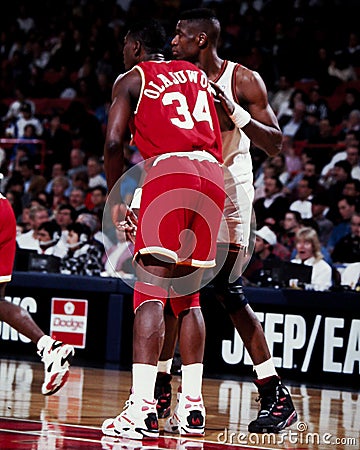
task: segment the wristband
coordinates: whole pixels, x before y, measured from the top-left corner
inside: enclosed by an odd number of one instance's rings
[[[246,110],[236,103],[235,106],[234,111],[229,117],[238,128],[242,128],[250,122],[251,118],[251,117],[250,113],[246,111]]]

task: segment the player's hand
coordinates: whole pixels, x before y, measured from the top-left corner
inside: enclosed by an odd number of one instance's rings
[[[136,215],[127,205],[122,203],[123,204],[117,204],[113,205],[111,210],[112,220],[115,226],[119,231],[123,231],[126,235],[126,239],[135,244],[135,240],[138,220]]]
[[[229,98],[221,88],[221,87],[212,81],[209,80],[210,85],[211,85],[215,92],[215,100],[216,100],[220,101],[221,105],[225,111],[228,115],[232,115],[234,111],[235,107],[235,103]]]

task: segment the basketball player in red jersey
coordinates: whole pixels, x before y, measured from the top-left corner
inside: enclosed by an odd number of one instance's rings
[[[204,270],[215,266],[216,242],[225,199],[223,175],[221,134],[210,86],[206,75],[190,62],[164,61],[162,50],[165,44],[165,32],[158,22],[150,21],[134,25],[126,35],[123,50],[126,73],[118,77],[114,84],[104,150],[104,164],[109,191],[117,197],[119,189],[114,189],[123,172],[123,150],[128,124],[131,130],[133,141],[145,159],[146,175],[142,188],[142,196],[135,241],[134,258],[137,278],[133,299],[134,309],[132,391],[125,410],[116,417],[104,421],[102,428],[104,434],[135,439],[157,438],[159,434],[157,411],[154,391],[158,362],[164,334],[164,305],[168,297],[175,316],[179,318],[179,334],[180,350],[183,362],[182,387],[177,410],[177,425],[185,435],[204,435],[205,411],[201,391],[205,334],[204,322],[199,303],[199,291]],[[109,200],[114,224],[121,228],[121,208],[110,192]]]
[[[241,279],[243,264],[249,244],[253,197],[254,195],[252,162],[250,152],[250,141],[272,157],[281,151],[282,135],[276,117],[268,102],[265,84],[259,74],[239,64],[221,59],[216,52],[220,33],[220,23],[212,11],[204,8],[200,8],[182,12],[176,27],[175,36],[172,41],[172,50],[176,59],[183,59],[197,64],[217,86],[218,95],[235,125],[222,133],[224,167],[228,169],[224,172],[227,197],[225,202],[224,215],[218,237],[218,259],[225,262],[213,282],[216,295],[226,309],[252,360],[257,377],[255,381],[261,401],[261,407],[257,418],[250,423],[248,428],[250,432],[265,433],[277,432],[295,422],[297,417],[289,391],[282,383],[274,366],[261,324],[244,296]],[[174,346],[174,319],[167,315],[167,338],[160,358],[156,392],[158,400],[159,416],[164,417],[162,410],[168,415],[171,400],[170,370]],[[165,427],[169,431],[182,432],[173,426],[174,418],[170,417]]]
[[[42,331],[34,321],[26,309],[5,300],[5,288],[7,283],[11,281],[16,247],[16,222],[13,210],[7,199],[0,192],[0,320],[5,322],[36,344],[38,352],[45,366],[45,378],[41,388],[44,395],[51,395],[58,391],[66,382],[69,375],[69,362],[74,354],[74,348],[70,345],[56,341]]]

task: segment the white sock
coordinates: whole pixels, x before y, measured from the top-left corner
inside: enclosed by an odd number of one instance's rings
[[[40,350],[46,347],[52,346],[51,345],[54,341],[51,337],[47,335],[44,335],[38,340],[37,345],[38,350]]]
[[[203,364],[201,363],[197,363],[193,364],[187,365],[182,365],[181,370],[182,375],[181,386],[182,393],[186,396],[190,396],[192,398],[197,398],[201,396],[202,390],[202,386]]]
[[[278,376],[277,372],[274,365],[272,358],[271,358],[266,361],[258,365],[254,366],[254,369],[257,375],[258,380],[259,379],[263,379],[274,375]]]
[[[132,386],[133,392],[137,397],[148,400],[152,401],[154,398],[154,393],[155,383],[157,372],[157,366],[150,365],[146,364],[139,364],[137,363],[132,365],[132,376],[133,382]]]
[[[173,360],[173,358],[172,358],[165,361],[159,361],[157,367],[157,371],[170,374]]]

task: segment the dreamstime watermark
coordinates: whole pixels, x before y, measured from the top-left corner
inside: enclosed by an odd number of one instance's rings
[[[338,437],[331,433],[318,433],[308,431],[308,425],[304,422],[298,422],[295,430],[286,430],[278,434],[272,433],[265,433],[261,434],[253,433],[240,433],[233,432],[225,428],[224,431],[217,435],[217,441],[220,443],[234,445],[234,444],[243,445],[274,445],[278,446],[284,444],[327,445],[337,445],[358,446],[359,442],[359,439],[355,437]]]

